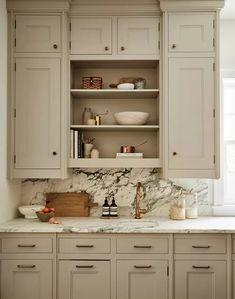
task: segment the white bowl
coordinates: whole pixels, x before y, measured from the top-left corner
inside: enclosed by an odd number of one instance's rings
[[[122,84],[118,84],[117,89],[122,89],[126,90],[126,89],[130,90],[134,89],[135,85],[132,83],[120,83]]]
[[[26,219],[36,219],[37,217],[36,212],[41,210],[46,206],[40,205],[24,205],[26,206],[22,206],[18,207],[19,210],[21,214],[25,216]]]
[[[142,125],[146,124],[147,121],[150,116],[150,114],[145,112],[129,111],[125,112],[123,112],[115,113],[114,116],[115,119],[118,124],[123,125]]]

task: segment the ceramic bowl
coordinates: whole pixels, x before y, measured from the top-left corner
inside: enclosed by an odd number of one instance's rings
[[[22,206],[18,207],[19,212],[27,219],[36,219],[37,217],[36,212],[37,212],[43,209],[46,206],[40,205],[24,205],[26,206]]]
[[[122,83],[117,85],[117,89],[131,90],[134,89],[135,85],[132,83]]]
[[[145,112],[129,111],[127,112],[122,112],[116,113],[115,112],[114,117],[116,121],[119,125],[143,125],[147,123],[148,119],[150,116],[150,114]]]
[[[50,218],[54,217],[55,213],[53,212],[46,213],[44,214],[45,213],[36,212],[36,214],[38,218],[41,222],[48,222]]]

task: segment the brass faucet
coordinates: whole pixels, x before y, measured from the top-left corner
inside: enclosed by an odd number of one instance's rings
[[[145,209],[141,209],[140,207],[141,191],[141,184],[142,183],[138,182],[136,188],[135,205],[135,219],[141,219],[141,214],[146,214],[147,212],[147,210]]]

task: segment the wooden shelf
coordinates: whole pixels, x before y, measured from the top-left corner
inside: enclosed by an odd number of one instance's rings
[[[92,159],[88,159],[82,158],[84,159],[69,159],[69,168],[160,168],[162,167],[161,160],[157,158],[144,158],[140,159],[136,158],[108,158]]]
[[[70,128],[73,129],[80,129],[86,131],[155,131],[159,129],[159,126],[157,125],[102,125],[98,126],[94,125],[71,125]]]
[[[85,98],[98,99],[124,99],[128,98],[137,99],[150,98],[154,98],[158,97],[159,91],[159,89],[139,89],[129,90],[109,89],[100,89],[95,90],[89,89],[71,89],[71,94],[75,97]]]

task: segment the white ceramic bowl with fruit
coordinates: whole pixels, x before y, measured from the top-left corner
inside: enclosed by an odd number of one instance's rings
[[[19,212],[27,219],[36,219],[37,217],[36,212],[37,212],[43,209],[46,206],[40,205],[26,205],[18,207]]]

